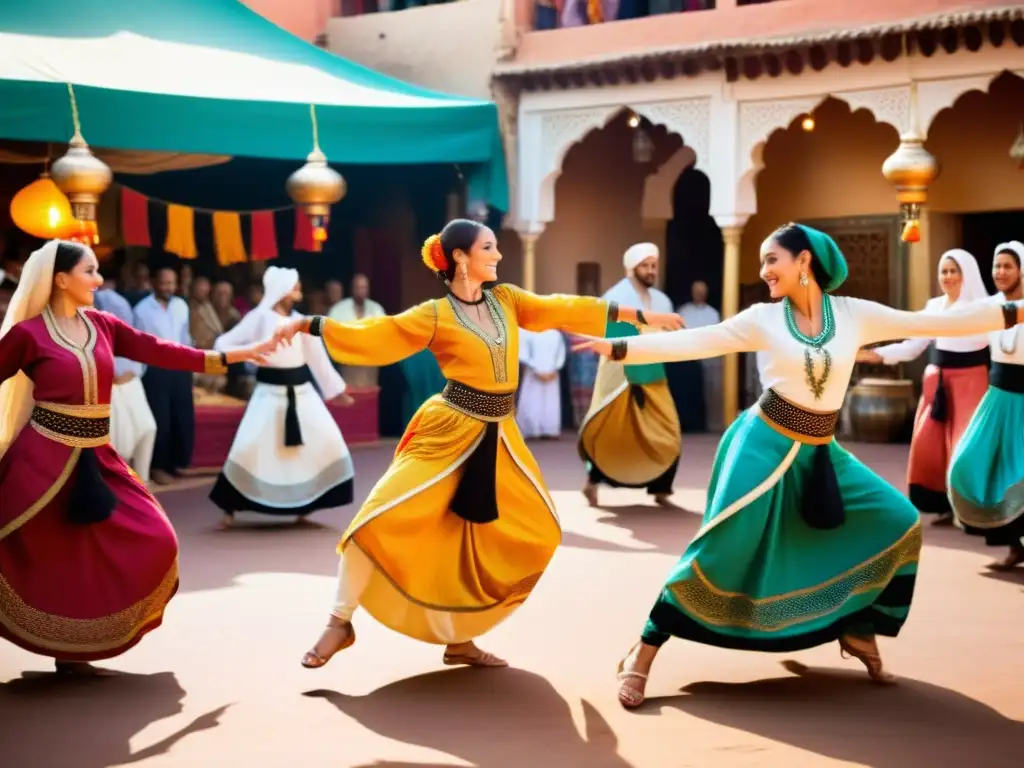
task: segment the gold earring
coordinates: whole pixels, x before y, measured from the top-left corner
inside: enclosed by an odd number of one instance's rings
[[[799,282],[801,286],[806,288],[809,284],[809,280],[806,272],[801,270]]]

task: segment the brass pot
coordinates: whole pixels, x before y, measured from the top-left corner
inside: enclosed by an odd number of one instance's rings
[[[864,378],[850,389],[846,405],[852,437],[855,441],[876,443],[897,442],[905,435],[908,427],[912,423],[916,407],[913,381],[908,379],[892,379]]]

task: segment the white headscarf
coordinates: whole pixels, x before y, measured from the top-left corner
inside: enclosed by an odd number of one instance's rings
[[[278,303],[292,294],[300,279],[298,271],[294,269],[271,266],[265,271],[263,279],[264,294],[257,308],[272,310]]]
[[[939,260],[938,267],[938,276],[941,281],[942,262],[948,258],[957,264],[962,274],[962,281],[958,302],[969,303],[989,296],[983,280],[975,257],[967,251],[962,249],[952,249],[945,252]]]
[[[1017,241],[1008,241],[997,246],[994,251],[994,256],[1000,253],[1008,251],[1016,254],[1019,266],[1024,264],[1024,243]]]
[[[653,243],[643,243],[635,244],[625,251],[623,258],[623,265],[627,275],[630,276],[637,267],[641,263],[651,256],[658,258],[660,254],[658,246]]]
[[[55,258],[60,240],[51,240],[31,254],[25,264],[16,290],[10,302],[0,330],[0,338],[6,335],[15,324],[28,320],[41,314],[50,301],[53,281]],[[15,376],[4,382],[0,388],[0,458],[4,455],[30,418],[35,402],[33,397],[34,383],[20,370]]]

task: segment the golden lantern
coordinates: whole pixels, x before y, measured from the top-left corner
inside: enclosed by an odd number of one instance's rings
[[[903,221],[902,240],[909,243],[920,242],[920,209],[927,201],[927,191],[941,171],[938,161],[924,148],[924,141],[918,129],[917,83],[912,81],[910,88],[910,106],[911,128],[901,136],[899,148],[882,164],[882,174],[895,187]]]
[[[312,221],[314,248],[319,252],[327,239],[330,207],[341,200],[345,195],[347,190],[344,178],[329,166],[325,155],[320,148],[318,140],[318,127],[314,105],[310,105],[310,110],[313,132],[313,150],[307,157],[306,164],[289,176],[286,182],[286,190],[293,201]]]
[[[41,177],[18,192],[10,202],[10,217],[17,227],[28,234],[41,239],[59,239],[67,236],[76,224],[69,200],[45,171]]]
[[[1024,123],[1022,123],[1017,137],[1009,152],[1011,158],[1017,162],[1019,168],[1024,169]]]
[[[78,130],[70,141],[67,153],[53,164],[51,173],[57,185],[70,201],[73,217],[82,223],[82,235],[91,240],[91,244],[97,244],[99,240],[96,212],[100,197],[106,190],[112,181],[112,171],[106,164],[94,156]]]

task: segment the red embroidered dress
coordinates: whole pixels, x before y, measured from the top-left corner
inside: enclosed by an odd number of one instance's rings
[[[168,369],[211,373],[220,370],[220,356],[164,341],[134,329],[112,315],[89,309],[81,313],[89,333],[85,345],[79,346],[62,333],[48,307],[42,314],[13,326],[0,340],[0,383],[23,371],[33,382],[36,411],[0,461],[0,635],[28,651],[65,660],[99,660],[119,655],[161,624],[165,608],[178,586],[177,537],[161,506],[109,444],[109,407],[115,355]],[[117,498],[113,514],[101,523],[77,524],[69,519],[69,506],[82,450],[93,450],[103,480]]]

